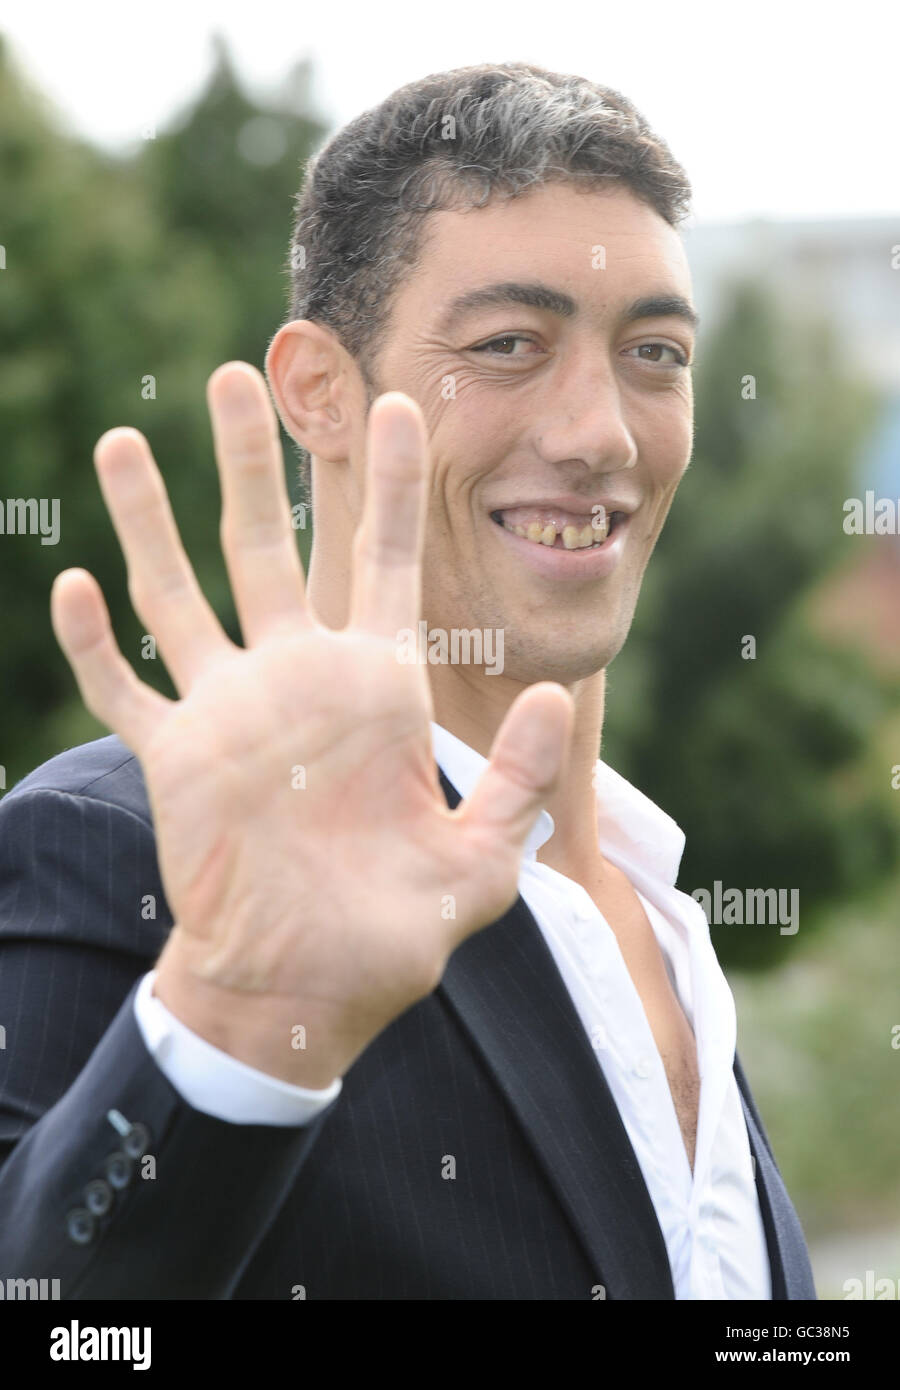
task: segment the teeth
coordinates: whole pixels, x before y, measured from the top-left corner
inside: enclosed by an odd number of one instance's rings
[[[600,529],[595,529],[590,523],[581,528],[571,525],[566,526],[562,532],[562,536],[564,547],[569,550],[589,547],[596,542],[601,543],[606,537],[606,530],[601,534]]]
[[[533,542],[549,546],[555,545],[558,534],[561,534],[564,548],[571,550],[590,547],[595,544],[602,544],[608,534],[608,523],[598,528],[589,523],[582,527],[567,525],[558,532],[557,527],[550,523],[543,526],[539,523],[533,523],[527,528],[518,526],[513,529],[515,533]]]
[[[563,547],[570,551],[602,544],[608,538],[610,516],[602,509],[596,509],[591,520],[576,524],[562,518],[555,520],[547,517],[531,520],[520,515],[524,509],[519,509],[519,515],[515,520],[499,518],[506,529],[531,542],[551,547],[556,545],[558,534],[561,538]]]

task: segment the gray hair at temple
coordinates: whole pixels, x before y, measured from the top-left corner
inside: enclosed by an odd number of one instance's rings
[[[343,127],[307,162],[304,183],[294,202],[295,220],[288,262],[291,319],[309,319],[331,329],[359,366],[371,402],[376,394],[376,359],[388,332],[393,296],[421,253],[425,220],[433,210],[465,210],[522,194],[539,184],[562,180],[600,189],[615,181],[651,206],[674,228],[689,216],[691,188],[685,173],[631,102],[618,92],[579,76],[558,74],[524,62],[469,66],[431,75],[406,85]],[[299,473],[306,500],[311,501],[310,454],[299,448]]]

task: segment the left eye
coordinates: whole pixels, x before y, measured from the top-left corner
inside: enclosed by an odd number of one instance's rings
[[[631,352],[644,352],[646,349],[667,351],[675,355],[675,362],[661,365],[678,365],[684,367],[688,366],[688,359],[683,352],[671,345],[657,342],[652,342],[639,345],[637,348],[628,350]],[[656,364],[654,359],[645,359],[642,360],[651,360]]]

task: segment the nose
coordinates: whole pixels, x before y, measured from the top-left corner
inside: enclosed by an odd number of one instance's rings
[[[637,460],[637,446],[623,416],[619,387],[611,366],[598,367],[595,359],[590,365],[573,372],[560,391],[558,383],[551,398],[546,403],[546,416],[541,420],[537,434],[536,447],[541,458],[550,465],[559,466],[578,463],[593,473],[601,475],[635,467]]]

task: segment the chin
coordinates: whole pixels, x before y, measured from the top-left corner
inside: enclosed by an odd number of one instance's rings
[[[505,674],[526,685],[545,680],[554,681],[566,686],[589,678],[605,668],[619,651],[622,644],[611,641],[590,648],[555,645],[550,642],[538,650],[530,640],[526,648],[517,650],[507,635],[505,662]]]

